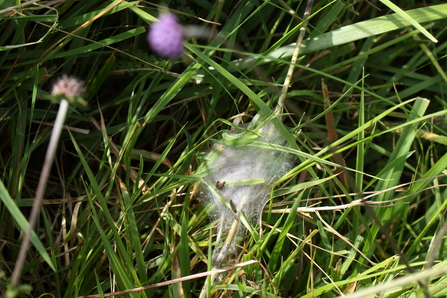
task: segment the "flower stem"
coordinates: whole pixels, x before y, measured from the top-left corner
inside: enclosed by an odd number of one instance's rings
[[[21,270],[23,268],[30,242],[32,232],[39,214],[41,204],[45,191],[51,168],[63,126],[68,109],[68,101],[62,98],[59,108],[52,133],[46,154],[36,193],[36,197],[32,208],[29,220],[29,226],[24,237],[14,269],[11,279],[11,283],[13,287],[17,286],[19,281]]]

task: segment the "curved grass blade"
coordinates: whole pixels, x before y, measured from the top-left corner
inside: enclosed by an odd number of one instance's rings
[[[381,2],[387,6],[405,20],[416,28],[428,38],[435,43],[439,41],[432,35],[413,18],[399,7],[390,1],[388,0],[380,0]]]

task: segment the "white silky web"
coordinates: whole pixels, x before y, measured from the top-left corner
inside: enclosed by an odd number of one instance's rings
[[[205,174],[200,191],[199,200],[206,204],[214,205],[213,217],[218,219],[218,232],[214,256],[214,266],[219,266],[222,261],[228,257],[230,253],[235,251],[235,247],[246,230],[238,218],[241,211],[251,223],[257,222],[263,207],[269,198],[273,183],[291,168],[291,155],[275,149],[275,145],[285,145],[286,142],[272,122],[267,122],[261,128],[251,131],[243,130],[235,132],[225,132],[223,140],[215,143],[206,157],[203,167]],[[228,234],[228,238],[223,245],[219,247],[221,236]]]

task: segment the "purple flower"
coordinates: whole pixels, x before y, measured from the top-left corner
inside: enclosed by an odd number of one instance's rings
[[[54,96],[63,95],[71,97],[82,97],[83,93],[85,92],[85,88],[84,87],[83,82],[71,76],[68,76],[65,74],[57,80],[53,85],[52,87],[51,94]]]
[[[154,23],[153,24],[148,34],[148,41],[151,47],[155,52],[161,56],[172,58],[178,57],[182,52],[184,48],[182,43],[183,39],[183,28],[180,24],[178,20],[177,16],[171,13],[164,13],[159,16],[159,21]]]

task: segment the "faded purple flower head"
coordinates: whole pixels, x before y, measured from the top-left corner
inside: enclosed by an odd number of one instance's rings
[[[152,26],[148,34],[148,41],[151,47],[155,52],[161,56],[172,58],[178,57],[182,52],[184,48],[183,45],[183,28],[179,22],[176,15],[168,12],[169,13],[164,13],[159,16],[159,21],[152,24]]]
[[[56,82],[53,84],[52,88],[51,93],[53,96],[62,95],[73,97],[82,97],[83,94],[85,90],[83,83],[83,82],[73,77],[64,74],[62,77],[58,78]]]

